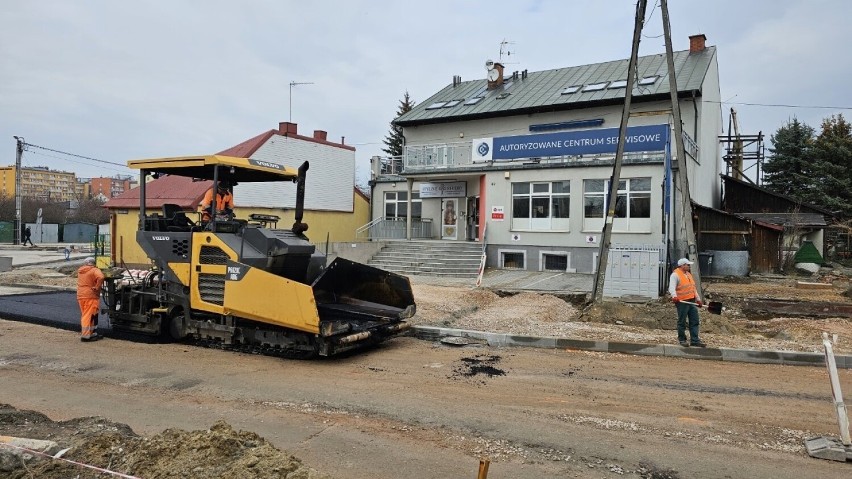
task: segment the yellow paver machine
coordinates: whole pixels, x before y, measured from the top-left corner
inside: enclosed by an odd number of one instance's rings
[[[163,205],[162,211],[146,211],[145,181],[140,182],[140,219],[137,241],[152,262],[151,270],[132,275],[118,267],[108,271],[105,292],[106,308],[113,330],[200,341],[223,347],[288,357],[328,356],[359,347],[375,344],[399,333],[410,325],[404,320],[414,315],[416,307],[408,277],[339,258],[327,265],[326,256],[315,248],[304,234],[307,228],[303,218],[307,161],[298,170],[274,163],[242,158],[211,155],[129,161],[128,165],[146,175],[175,175],[213,181],[214,192],[220,184],[288,181],[296,184],[295,224],[289,229],[276,229],[278,217],[250,214],[248,219],[236,219],[232,213],[213,211],[208,221],[193,221],[175,205]]]

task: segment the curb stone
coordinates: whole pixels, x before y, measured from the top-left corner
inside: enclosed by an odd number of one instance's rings
[[[550,349],[568,349],[650,356],[658,356],[720,361],[805,366],[821,366],[825,365],[824,354],[792,351],[769,351],[728,348],[707,348],[683,347],[678,345],[635,343],[548,337],[537,337],[428,326],[413,326],[408,334],[418,339],[434,341],[447,336],[457,336],[486,341],[491,347],[532,347]],[[852,355],[834,355],[838,368],[852,369]]]

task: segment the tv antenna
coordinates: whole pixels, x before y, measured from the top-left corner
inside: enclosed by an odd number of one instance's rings
[[[301,82],[291,81],[289,84],[289,119],[288,121],[292,122],[292,90],[294,86],[303,85],[308,85],[315,84],[312,82]]]
[[[509,44],[514,46],[515,42],[511,42],[504,38],[504,40],[500,42],[499,63],[506,64],[510,62],[503,62],[503,56],[505,55],[507,58],[516,53],[516,52],[510,50]]]

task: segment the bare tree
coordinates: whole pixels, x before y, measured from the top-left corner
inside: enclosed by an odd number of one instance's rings
[[[104,206],[104,201],[98,198],[92,198],[79,200],[78,207],[74,213],[68,220],[71,221],[81,223],[101,224],[108,223],[110,219],[109,212]]]

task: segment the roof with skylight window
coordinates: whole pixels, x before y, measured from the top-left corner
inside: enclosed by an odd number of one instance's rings
[[[394,124],[404,126],[514,115],[542,111],[555,111],[623,103],[626,91],[628,59],[535,72],[513,77],[510,73],[505,75],[503,86],[488,90],[485,78],[447,86],[395,120]],[[633,102],[666,99],[669,95],[669,80],[665,54],[639,56],[633,94]],[[694,92],[700,98],[706,75],[715,61],[716,47],[709,46],[701,52],[677,51],[673,56],[679,92]]]

